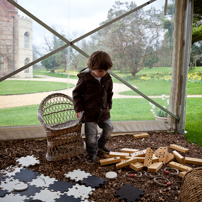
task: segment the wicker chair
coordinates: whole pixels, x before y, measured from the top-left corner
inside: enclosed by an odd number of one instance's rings
[[[54,93],[44,98],[40,104],[38,111],[37,116],[39,120],[44,127],[46,133],[47,139],[47,148],[46,159],[49,161],[55,161],[69,158],[84,153],[84,143],[81,134],[81,130],[82,122],[81,124],[82,115],[78,120],[75,112],[73,107],[72,98],[64,94],[60,93]]]

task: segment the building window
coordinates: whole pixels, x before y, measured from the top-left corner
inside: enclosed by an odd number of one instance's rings
[[[28,32],[25,32],[24,37],[24,48],[29,48],[29,36]]]
[[[4,69],[4,57],[0,56],[0,71],[3,71]]]
[[[29,64],[29,58],[26,58],[24,62],[24,66],[25,65]],[[24,70],[24,73],[29,73],[29,68],[28,68]]]

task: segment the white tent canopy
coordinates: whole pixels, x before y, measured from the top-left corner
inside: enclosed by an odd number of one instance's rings
[[[175,3],[174,38],[173,60],[172,67],[172,79],[170,95],[170,102],[169,109],[170,113],[174,115],[174,117],[170,115],[168,117],[168,122],[162,121],[137,121],[113,122],[114,128],[114,133],[123,133],[153,131],[175,131],[179,133],[184,133],[185,126],[186,110],[186,92],[187,74],[190,55],[191,40],[193,11],[193,1],[187,0],[176,0]],[[45,137],[45,133],[42,126],[20,126],[14,127],[0,127],[0,140],[20,139],[29,138],[38,138]],[[20,8],[18,4],[12,1],[8,0],[11,3],[17,7],[22,10],[33,19],[42,25],[47,29],[66,42],[66,45],[61,47],[60,49],[67,47],[70,45],[86,57],[89,55],[87,54],[74,45],[76,42],[95,32],[103,27],[103,26],[100,27],[71,42],[66,39],[53,30],[38,19],[30,14],[22,8]],[[57,50],[56,49],[55,51],[48,54],[44,56],[36,61],[30,63],[6,76],[0,79],[0,81],[4,80],[25,69],[43,59],[60,50]],[[138,7],[129,13],[131,13],[147,5],[149,3],[145,3],[145,5]],[[113,21],[120,19],[125,16],[120,16],[119,19],[114,19]],[[148,97],[141,94],[146,100]],[[156,0],[152,0],[148,2],[151,3]],[[180,117],[178,121],[175,117]]]

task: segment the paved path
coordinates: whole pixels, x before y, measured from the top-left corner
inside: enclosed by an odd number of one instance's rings
[[[0,108],[6,108],[22,106],[37,104],[41,104],[40,103],[42,100],[43,99],[50,94],[55,93],[64,93],[70,96],[72,96],[72,90],[75,88],[70,88],[68,89],[56,91],[53,91],[38,93],[29,94],[13,95],[0,96]],[[121,95],[118,93],[130,90],[130,88],[123,84],[119,83],[114,83],[113,90],[114,93],[113,98],[142,98],[142,96],[137,96]],[[46,76],[39,75],[36,77],[42,77],[40,78],[28,79],[31,81],[43,81],[62,82],[67,82],[67,79],[62,78],[58,78]],[[68,82],[74,84],[78,83],[77,82],[77,79],[68,79]],[[202,95],[193,95],[191,96],[187,96],[190,97],[202,97]],[[161,96],[148,96],[151,98],[161,98]],[[9,80],[26,80],[24,79],[13,78]]]

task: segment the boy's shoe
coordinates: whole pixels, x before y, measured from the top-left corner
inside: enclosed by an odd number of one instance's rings
[[[86,160],[84,161],[88,164],[93,164],[95,161],[95,157],[91,156],[87,156]]]
[[[100,146],[99,149],[102,153],[109,154],[110,152],[110,150],[105,146],[101,148]]]

